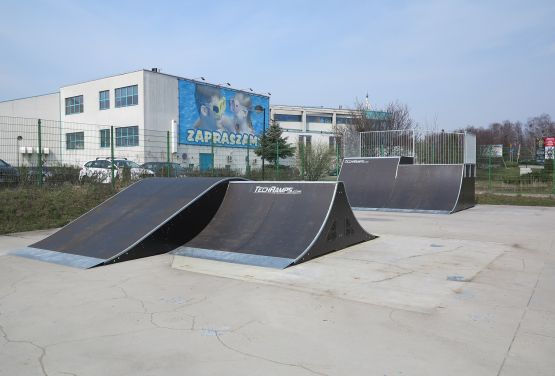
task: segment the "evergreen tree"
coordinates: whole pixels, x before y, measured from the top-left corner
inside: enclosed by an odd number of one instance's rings
[[[287,143],[287,138],[282,137],[282,130],[279,126],[279,124],[273,119],[270,126],[266,131],[266,135],[261,137],[260,138],[260,144],[255,151],[256,155],[262,157],[270,163],[276,163],[276,155],[279,155],[279,159],[290,157],[294,155],[294,147]]]

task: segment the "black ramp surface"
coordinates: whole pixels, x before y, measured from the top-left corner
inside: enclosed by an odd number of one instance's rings
[[[396,182],[388,206],[391,208],[422,211],[452,212],[455,208],[461,187],[461,182],[464,165],[400,165],[398,171]]]
[[[410,158],[389,157],[381,158],[369,157],[371,158],[346,158],[343,163],[339,179],[344,181],[348,197],[352,207],[359,209],[421,211],[426,212],[449,213],[469,208],[474,206],[474,177],[464,177],[465,165],[461,164],[441,165],[415,165]]]
[[[386,157],[384,158],[345,158],[341,168],[338,180],[344,182],[351,206],[354,207],[387,208],[390,195],[394,188],[397,171],[400,161],[400,157]]]
[[[140,181],[125,189],[47,238],[14,254],[83,268],[144,257],[167,252],[190,240],[201,231],[212,218],[221,203],[230,179],[212,178],[148,178]]]
[[[271,182],[231,182],[223,202],[214,218],[202,232],[184,246],[177,249],[174,254],[263,266],[282,268],[320,256],[372,238],[361,227],[351,211],[342,183]]]

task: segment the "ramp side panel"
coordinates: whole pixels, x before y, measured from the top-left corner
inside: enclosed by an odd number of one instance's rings
[[[290,259],[295,259],[310,245],[324,223],[324,219],[332,201],[336,183],[316,183],[312,184],[295,182],[287,183],[235,183],[231,182],[223,202],[213,219],[202,232],[184,246],[198,248]],[[274,186],[282,188],[289,187],[300,193],[290,194],[281,194],[257,192],[257,187],[270,188]]]
[[[322,256],[329,253],[366,241],[376,238],[364,230],[354,215],[348,200],[343,183],[338,181],[336,190],[330,210],[325,222],[310,248],[304,253],[298,257],[295,263],[299,263]]]
[[[475,177],[464,177],[462,181],[461,191],[459,197],[456,207],[454,212],[463,210],[468,209],[475,206]]]
[[[169,252],[191,240],[206,227],[217,211],[224,198],[229,180],[223,179],[218,182],[207,191],[199,196],[176,215],[149,235],[126,251],[113,257],[105,262],[105,264],[120,262]]]
[[[463,165],[400,165],[395,185],[387,206],[392,209],[400,209],[420,211],[433,211],[449,213],[455,208],[460,189],[463,170]]]
[[[387,208],[390,197],[395,185],[395,182],[400,159],[399,157],[388,157],[386,158],[348,158],[344,159],[338,180],[344,182],[347,195],[351,206],[355,207],[378,208]]]
[[[221,179],[215,178],[186,178],[182,179],[150,178],[139,181],[66,226],[51,236],[32,245],[35,248],[66,253],[107,260],[140,241],[145,235],[151,232],[204,191]]]

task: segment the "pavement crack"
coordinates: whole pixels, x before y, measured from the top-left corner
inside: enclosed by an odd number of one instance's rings
[[[370,282],[374,283],[377,283],[394,279],[416,272],[413,270],[412,270],[404,273],[397,273],[396,275],[389,277],[377,280],[373,280]]]
[[[293,367],[302,369],[312,374],[324,376],[328,376],[327,374],[314,370],[308,367],[301,364],[296,364],[292,363],[282,362],[254,354],[248,353],[235,348],[229,345],[223,341],[218,331],[216,331],[215,335],[217,339],[221,345],[229,350],[242,355],[248,357],[261,360],[275,364],[289,367]]]
[[[3,326],[1,324],[0,326],[0,332],[5,341],[9,343],[18,343],[27,344],[32,346],[40,350],[42,352],[41,353],[38,359],[38,362],[42,371],[43,375],[48,376],[48,374],[45,368],[44,363],[44,358],[46,355],[46,351],[45,347],[39,345],[31,341],[27,340],[19,340],[11,339],[6,332]]]
[[[507,359],[511,351],[513,345],[518,334],[520,330],[521,325],[524,320],[527,313],[532,300],[536,292],[540,279],[545,267],[545,263],[540,273],[538,274],[536,282],[533,288],[526,306],[523,311],[522,315],[514,332],[513,336],[504,356],[504,358],[497,373],[497,376],[501,374]],[[550,248],[553,249],[553,241]]]

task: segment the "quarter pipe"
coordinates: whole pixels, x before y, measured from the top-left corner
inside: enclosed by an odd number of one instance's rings
[[[229,182],[238,179],[206,178],[150,178],[139,181],[115,195],[50,236],[26,248],[14,251],[14,255],[82,268],[86,268],[150,256],[168,252],[189,241],[205,227],[217,211],[223,199]]]
[[[283,268],[306,261],[349,246],[375,238],[363,230],[354,216],[348,202],[343,183],[337,182],[230,182],[221,206],[211,222],[193,239],[171,253],[178,255],[269,267]]]
[[[344,182],[346,191],[353,208],[371,210],[394,210],[424,212],[451,213],[474,206],[474,178],[467,165],[461,164],[427,165],[415,165],[410,163],[410,159],[399,157],[386,157],[380,158],[371,157],[367,158],[345,158],[340,171],[339,180]]]

